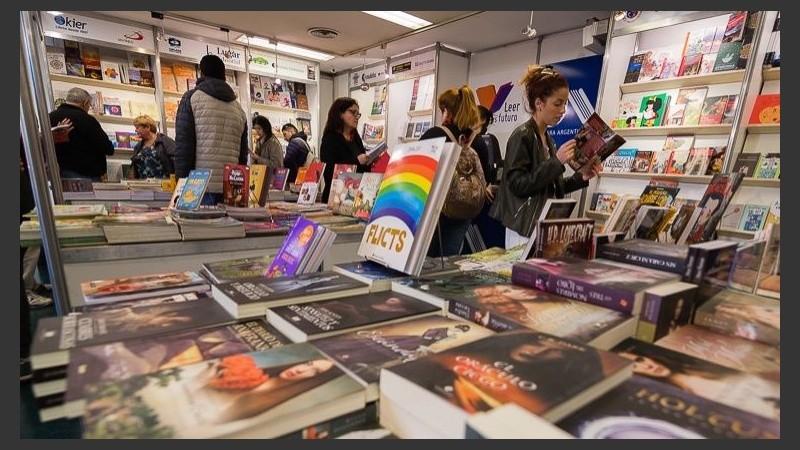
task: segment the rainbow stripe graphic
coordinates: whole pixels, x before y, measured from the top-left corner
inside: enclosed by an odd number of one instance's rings
[[[370,222],[374,222],[384,216],[396,218],[404,223],[414,235],[425,208],[439,160],[430,156],[417,154],[412,154],[389,162],[370,217]]]

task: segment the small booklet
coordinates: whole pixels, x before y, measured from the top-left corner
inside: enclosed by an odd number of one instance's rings
[[[590,115],[575,136],[577,147],[574,158],[568,162],[573,170],[578,171],[585,170],[592,167],[595,163],[601,163],[605,160],[626,142],[623,138],[613,131],[599,115],[595,112]]]

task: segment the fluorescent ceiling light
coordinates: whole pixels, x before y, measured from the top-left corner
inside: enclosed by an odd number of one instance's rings
[[[48,14],[56,16],[63,15],[63,13],[59,11],[47,11]]]
[[[235,40],[241,43],[259,47],[280,52],[308,58],[321,61],[327,61],[336,57],[333,55],[304,48],[279,42],[278,41],[277,46],[269,40],[265,38],[249,36],[249,40],[246,35],[242,35]]]
[[[364,13],[383,19],[414,30],[428,26],[433,24],[430,22],[425,20],[401,11],[361,11]]]

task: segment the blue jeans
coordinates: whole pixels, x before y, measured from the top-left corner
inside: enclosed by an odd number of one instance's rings
[[[433,238],[429,247],[427,255],[433,257],[459,255],[462,249],[466,233],[471,221],[470,219],[464,220],[457,220],[448,218],[444,214],[440,214],[437,228],[434,232]]]

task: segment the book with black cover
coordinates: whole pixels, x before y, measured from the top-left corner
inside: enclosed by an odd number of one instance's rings
[[[289,344],[291,341],[262,319],[257,320],[243,320],[235,323],[182,332],[161,336],[128,340],[93,346],[77,348],[71,351],[67,375],[66,415],[71,418],[83,415],[84,397],[93,390],[92,384],[107,381],[116,381],[139,375],[149,374],[166,369],[234,354],[264,350]]]
[[[435,314],[443,312],[440,307],[412,297],[387,291],[373,293],[273,307],[266,310],[266,320],[294,342],[302,342],[355,331],[384,324],[389,324],[425,315]]]
[[[231,322],[235,319],[211,299],[199,299],[194,301],[147,306],[118,308],[110,310],[42,318],[37,322],[31,349],[31,365],[34,370],[68,364],[71,349],[142,337],[161,335],[192,329],[197,329]]]
[[[689,246],[672,244],[636,238],[618,241],[602,245],[597,250],[597,257],[677,274],[681,275],[685,274],[689,250]]]
[[[439,299],[446,302],[449,313],[498,332],[526,328],[589,344],[599,348],[608,348],[625,338],[633,335],[636,327],[636,318],[620,312],[528,287],[513,284],[506,278],[492,272],[478,270],[459,274],[447,275],[433,279],[413,279],[394,284],[392,288],[420,298]]]
[[[557,422],[557,426],[582,439],[780,439],[780,422],[727,406],[684,391],[666,384],[640,376],[635,375],[619,386],[564,420]]]
[[[433,353],[461,345],[493,334],[493,332],[483,327],[454,318],[450,318],[439,315],[432,315],[408,320],[392,324],[374,326],[366,329],[312,341],[313,345],[335,361],[348,372],[367,386],[367,401],[377,400],[379,396],[378,383],[381,368],[409,362]]]
[[[697,298],[698,287],[694,284],[679,281],[675,281],[646,289],[642,309],[640,313],[635,337],[644,341],[653,342],[682,326],[691,323]]]
[[[382,369],[380,378],[381,396],[381,424],[391,429],[402,438],[415,438],[418,431],[401,423],[389,424],[383,414],[384,399],[409,412],[417,419],[428,424],[436,424],[437,431],[445,438],[459,438],[463,436],[466,419],[469,415],[493,409],[505,403],[513,402],[549,421],[554,422],[577,410],[632,376],[632,362],[615,354],[573,341],[529,330],[501,333],[400,365]]]
[[[352,295],[365,294],[369,292],[369,285],[346,276],[330,271],[324,271],[288,277],[274,278],[270,279],[260,276],[219,283],[211,283],[212,296],[232,315],[237,318],[263,317],[266,312],[267,308],[295,303],[315,301]]]
[[[363,260],[336,264],[331,268],[335,272],[343,274],[370,285],[372,292],[384,291],[390,289],[392,282],[409,277],[407,274],[387,267],[369,260]]]
[[[549,258],[561,256],[567,256],[590,260],[592,253],[593,232],[595,223],[594,219],[582,218],[568,218],[566,219],[552,219],[540,220],[536,226],[536,242],[534,254],[530,257],[540,257]]]
[[[679,279],[678,275],[622,263],[600,260],[584,260],[566,257],[558,258],[535,258],[513,264],[511,282],[532,287],[636,316],[641,310],[645,290],[663,283]]]
[[[281,436],[309,426],[365,407],[364,387],[309,344],[293,344],[257,352],[243,353],[168,369],[149,375],[142,375],[106,384],[86,398],[86,412],[83,417],[83,439],[135,438],[271,438]]]

